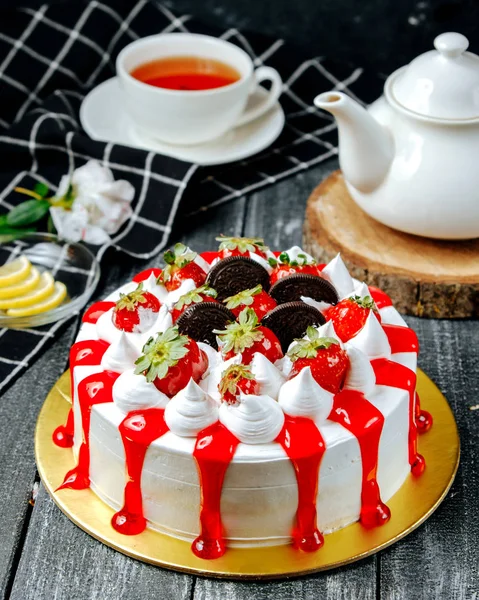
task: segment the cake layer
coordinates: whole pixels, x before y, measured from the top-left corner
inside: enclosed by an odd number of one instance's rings
[[[293,466],[280,445],[272,443],[257,445],[240,444],[227,471],[221,498],[221,511],[227,543],[231,546],[273,545],[290,542],[298,501],[298,492]],[[200,492],[196,465],[192,455],[195,438],[183,438],[169,432],[149,446],[147,453],[141,482],[144,512],[150,527],[191,542],[199,533]],[[328,421],[317,425],[327,445],[321,465],[317,503],[319,529],[327,533],[358,520],[361,506],[362,463],[358,440],[341,425]],[[92,489],[106,502],[117,511],[122,505],[126,476],[124,451],[118,428],[125,415],[112,403],[93,406],[90,430],[90,477]],[[382,413],[385,419],[379,447],[378,480],[383,501],[387,501],[400,487],[410,471],[407,449],[409,399],[406,391],[377,385],[375,390],[368,398]],[[97,367],[77,366],[75,370],[75,386],[86,376],[99,371]],[[76,435],[76,449],[79,441]]]

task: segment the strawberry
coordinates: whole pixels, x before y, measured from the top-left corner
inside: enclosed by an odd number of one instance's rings
[[[174,324],[182,313],[193,304],[204,302],[217,302],[216,298],[217,292],[212,288],[207,285],[203,285],[181,296],[173,307],[171,315]]]
[[[371,309],[380,322],[381,320],[373,299],[369,295],[362,298],[358,296],[352,296],[342,300],[337,304],[329,309],[324,313],[327,320],[332,320],[336,332],[338,336],[344,343],[356,335],[363,327],[368,317]]]
[[[312,376],[322,388],[332,393],[338,393],[341,389],[344,382],[349,364],[349,359],[345,350],[342,349],[339,343],[335,338],[323,337],[319,337],[318,331],[313,327],[308,327],[307,332],[308,339],[304,339],[296,340],[297,343],[288,351],[288,356],[293,363],[293,366],[290,377],[293,377],[306,367],[310,367]]]
[[[169,250],[164,253],[163,257],[166,265],[158,279],[158,283],[164,284],[167,290],[170,292],[179,288],[182,282],[188,279],[192,279],[197,287],[203,285],[206,279],[206,273],[199,265],[194,262],[198,254],[190,250],[183,244],[178,243],[174,247],[173,251]]]
[[[133,332],[140,333],[148,329],[153,324],[160,309],[161,305],[158,299],[151,293],[143,290],[143,284],[141,281],[135,290],[127,294],[120,294],[120,298],[116,303],[112,317],[113,322],[116,328],[128,332]]]
[[[152,336],[143,348],[143,354],[136,361],[135,373],[144,375],[148,382],[153,382],[156,388],[171,398],[187,385],[191,378],[196,382],[200,381],[208,366],[208,360],[206,355],[198,346],[196,342],[187,336],[180,334],[177,327],[171,327],[162,333],[158,333],[155,340]]]
[[[253,374],[249,366],[243,365],[230,365],[222,374],[221,380],[218,386],[221,395],[222,401],[233,405],[237,403],[237,398],[240,393],[250,395],[256,395],[260,393],[259,383],[254,378]]]
[[[249,256],[249,252],[252,252],[266,258],[266,253],[268,249],[262,238],[230,237],[221,236],[216,238],[216,240],[221,242],[219,248],[219,254],[220,258],[225,258],[231,256]]]
[[[218,335],[220,342],[220,348],[225,360],[227,360],[238,354],[242,354],[242,362],[247,365],[251,362],[253,355],[257,352],[261,353],[273,363],[283,356],[280,342],[276,335],[269,328],[259,325],[258,318],[253,310],[245,307],[239,315],[238,321],[228,325],[225,330],[212,330]]]
[[[147,280],[150,276],[152,273],[156,279],[157,278],[161,276],[162,270],[158,268],[149,268],[138,273],[133,277],[133,281],[137,283]]]
[[[270,276],[270,282],[272,286],[277,281],[282,278],[295,273],[302,273],[322,277],[321,268],[315,261],[310,259],[305,255],[299,254],[296,260],[291,260],[287,252],[282,252],[277,259],[272,258],[268,258],[268,261],[273,270]]]
[[[268,294],[263,290],[261,285],[257,285],[256,287],[242,291],[235,295],[225,299],[224,302],[227,308],[231,310],[236,317],[238,317],[241,311],[247,306],[251,308],[256,314],[258,321],[262,319],[264,315],[277,306],[276,301]]]

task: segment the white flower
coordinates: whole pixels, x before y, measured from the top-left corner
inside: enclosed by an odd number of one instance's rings
[[[52,219],[59,236],[70,241],[83,241],[96,245],[110,242],[110,234],[116,233],[120,228],[132,215],[131,203],[135,192],[133,186],[125,180],[119,180],[115,181],[111,170],[103,166],[97,161],[92,160],[74,171],[72,176],[66,175],[62,177],[56,195],[59,199],[68,193],[71,183],[74,197],[71,209],[53,206],[49,209]]]

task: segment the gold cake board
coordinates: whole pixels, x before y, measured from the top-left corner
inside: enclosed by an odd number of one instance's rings
[[[418,371],[417,389],[421,399],[421,407],[433,414],[434,424],[431,430],[419,437],[419,450],[426,459],[427,467],[423,475],[417,479],[410,476],[397,493],[388,502],[392,515],[391,520],[384,526],[369,530],[356,523],[326,536],[324,546],[316,553],[305,553],[288,546],[245,549],[229,548],[223,557],[215,560],[201,560],[191,552],[190,544],[148,529],[136,536],[125,536],[115,531],[109,524],[114,511],[89,490],[76,491],[67,489],[57,493],[53,492],[62,482],[66,472],[74,466],[73,451],[55,446],[52,441],[52,433],[57,426],[65,422],[70,405],[70,379],[68,370],[60,378],[48,395],[39,415],[35,436],[35,452],[38,469],[43,483],[58,507],[77,525],[98,540],[124,554],[154,565],[194,574],[235,579],[269,579],[302,575],[335,568],[364,558],[398,541],[423,523],[441,503],[451,486],[459,464],[460,444],[454,416],[445,398],[436,386],[422,371]]]

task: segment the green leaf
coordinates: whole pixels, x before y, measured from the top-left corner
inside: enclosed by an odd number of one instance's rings
[[[29,228],[15,228],[4,225],[0,225],[0,244],[7,243],[17,239],[20,239],[25,236],[36,231],[36,228],[31,227]]]
[[[19,227],[37,222],[47,214],[50,206],[48,200],[35,200],[28,200],[14,207],[7,215],[7,224],[12,227]]]
[[[47,222],[47,229],[48,233],[54,233],[56,232],[56,228],[55,228],[52,216],[49,214]]]
[[[33,191],[37,194],[42,198],[46,198],[49,192],[49,188],[45,183],[41,182],[37,182],[34,186]]]
[[[1,216],[0,214],[0,227],[5,226],[7,223],[7,216],[6,214],[2,214]]]

